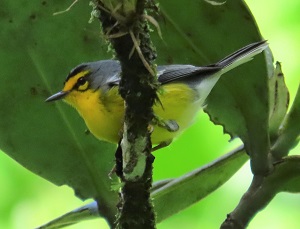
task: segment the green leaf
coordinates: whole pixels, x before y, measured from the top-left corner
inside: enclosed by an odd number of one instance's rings
[[[298,144],[300,133],[300,124],[299,126],[300,120],[300,85],[299,85],[297,93],[295,99],[289,112],[286,116],[280,130],[279,136],[274,144],[271,149],[272,151],[272,155],[276,158],[280,159],[288,154],[291,149]]]
[[[61,216],[55,219],[44,225],[37,228],[35,229],[56,229],[66,227],[80,222],[86,220],[93,219],[101,217],[98,210],[98,206],[96,201],[95,201],[76,209]]]
[[[157,221],[160,222],[167,218],[184,209],[204,198],[223,184],[233,175],[237,172],[244,163],[248,160],[248,156],[246,155],[244,150],[241,147],[236,150],[232,151],[221,158],[201,168],[195,170],[178,178],[165,180],[157,182],[152,190],[151,196],[153,197],[155,210],[157,214]],[[86,220],[101,217],[98,211],[96,202],[93,202],[84,206],[74,210],[62,216],[55,219],[41,227],[38,229],[45,229],[60,228],[84,221]]]
[[[60,102],[56,104],[47,104],[43,101],[53,93],[60,90],[67,75],[71,68],[82,62],[99,58],[107,58],[107,55],[100,55],[100,49],[105,54],[106,46],[99,46],[98,24],[92,25],[88,24],[90,8],[85,2],[80,1],[69,12],[55,16],[51,14],[66,8],[61,2],[35,1],[22,1],[3,1],[1,8],[4,13],[0,13],[1,33],[1,49],[0,56],[2,73],[0,87],[1,94],[0,107],[0,146],[1,150],[33,172],[57,185],[67,185],[73,188],[77,196],[83,199],[97,197],[110,210],[106,213],[113,218],[117,194],[110,191],[110,182],[107,175],[113,166],[114,152],[115,146],[97,140],[90,134],[85,134],[86,126],[75,110]],[[96,193],[101,193],[99,197]]]
[[[300,193],[300,156],[290,156],[285,158],[283,158],[285,159],[276,166],[276,170],[274,175],[274,179],[269,183],[274,183],[279,184],[279,190],[283,192],[298,193]]]
[[[203,167],[175,179],[159,189],[155,190],[152,194],[154,201],[155,210],[157,213],[157,221],[160,222],[197,202],[204,198],[223,184],[238,171],[243,164],[248,160],[248,156],[246,155],[244,150],[240,148],[240,149],[234,151]]]
[[[269,99],[270,103],[269,112],[269,131],[271,142],[273,142],[279,135],[279,130],[285,116],[286,115],[289,103],[289,93],[287,88],[285,84],[284,76],[281,67],[281,65],[278,61],[276,64],[276,68],[273,75],[269,81]]]
[[[159,40],[154,35],[153,39],[158,51],[158,62],[163,64],[178,63],[194,64],[200,66],[214,63],[240,48],[251,43],[262,39],[254,19],[251,13],[244,2],[239,0],[226,1],[223,5],[215,6],[203,0],[185,2],[183,9],[180,1],[160,1],[160,7],[164,20],[159,24],[162,31],[163,41]],[[228,133],[233,137],[240,137],[244,143],[246,150],[253,160],[251,162],[254,173],[264,174],[269,171],[269,165],[267,161],[269,149],[269,140],[268,129],[269,109],[268,101],[269,97],[268,90],[268,74],[264,54],[256,57],[252,61],[241,66],[229,72],[222,77],[212,91],[207,100],[207,105],[205,109],[214,123],[222,125],[226,133]],[[267,60],[272,60],[270,51],[267,55]],[[269,66],[273,66],[270,61]]]

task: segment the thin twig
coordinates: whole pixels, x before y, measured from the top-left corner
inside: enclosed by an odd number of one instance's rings
[[[136,50],[142,62],[145,67],[149,72],[152,76],[155,76],[155,74],[153,70],[150,66],[148,62],[146,61],[142,52],[139,46],[139,43],[136,38],[131,29],[129,32],[129,33],[131,37],[134,44]]]
[[[159,25],[157,21],[158,20],[153,19],[155,18],[146,14],[145,14],[141,16],[147,20],[156,27],[159,37],[162,39],[162,33]]]
[[[65,10],[53,13],[54,16],[68,12],[79,0],[74,0],[72,4]]]

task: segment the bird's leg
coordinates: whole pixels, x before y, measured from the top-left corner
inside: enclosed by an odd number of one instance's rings
[[[115,164],[111,170],[108,175],[109,178],[112,179],[112,176],[115,172],[117,176],[121,177],[123,176],[122,165],[122,153],[121,142],[122,138],[121,137],[118,143],[118,146],[115,153]]]
[[[175,120],[164,120],[159,117],[156,115],[154,115],[154,119],[152,120],[152,124],[156,125],[165,129],[169,131],[170,132],[175,132],[179,130],[179,126]]]
[[[154,127],[152,126],[156,125],[160,127],[165,129],[170,132],[175,132],[179,130],[179,126],[175,120],[164,120],[156,115],[154,115],[154,119],[153,119],[150,127],[150,131],[151,133],[154,129]],[[164,141],[159,143],[159,144],[152,148],[152,152],[153,152],[160,149],[165,147],[171,144],[172,140],[171,138],[170,140]]]
[[[153,152],[157,150],[161,149],[168,146],[172,143],[172,140],[167,140],[169,141],[164,141],[160,143],[154,147],[153,147],[151,151]]]

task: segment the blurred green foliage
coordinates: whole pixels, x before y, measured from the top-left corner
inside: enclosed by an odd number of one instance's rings
[[[15,229],[34,228],[82,204],[82,202],[73,195],[73,191],[67,187],[58,187],[29,172],[4,154],[0,152],[0,228]],[[247,0],[249,6],[256,19],[262,34],[269,41],[275,60],[282,62],[283,71],[286,78],[286,82],[291,94],[292,99],[295,95],[299,83],[300,70],[298,66],[300,43],[300,23],[299,16],[300,2],[296,0],[285,1],[281,0],[273,1]],[[229,136],[223,134],[222,127],[213,125],[205,114],[201,113],[198,120],[181,138],[174,142],[171,146],[156,153],[154,176],[155,180],[177,176],[203,165],[216,158],[239,143],[238,140],[228,144]],[[218,228],[225,217],[236,205],[251,181],[250,165],[246,165],[235,177],[207,198],[188,209],[158,225],[159,229],[176,228]],[[248,228],[271,228],[276,229],[287,228],[291,229],[298,228],[298,221],[299,196],[281,192],[265,210],[258,214]],[[84,223],[84,228],[108,228],[102,219]],[[201,144],[197,141],[193,141],[194,136],[202,139]],[[73,229],[82,228],[81,224],[70,227]],[[299,147],[293,150],[299,153]],[[185,151],[188,146],[189,151]]]

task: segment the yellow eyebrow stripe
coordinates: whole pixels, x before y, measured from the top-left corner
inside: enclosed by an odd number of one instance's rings
[[[78,79],[84,76],[90,72],[91,71],[86,70],[86,71],[79,72],[79,73],[73,76],[66,82],[65,83],[63,90],[64,91],[68,91],[72,90]]]

